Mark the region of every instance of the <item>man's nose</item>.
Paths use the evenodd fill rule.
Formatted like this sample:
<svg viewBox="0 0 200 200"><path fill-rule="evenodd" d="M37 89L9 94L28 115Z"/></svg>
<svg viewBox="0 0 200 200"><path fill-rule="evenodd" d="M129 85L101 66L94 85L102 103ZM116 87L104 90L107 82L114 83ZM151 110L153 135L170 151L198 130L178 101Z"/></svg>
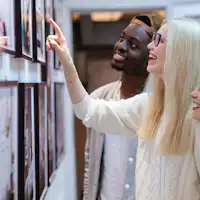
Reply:
<svg viewBox="0 0 200 200"><path fill-rule="evenodd" d="M121 48L123 51L127 51L127 41L125 40L124 39L121 43Z"/></svg>

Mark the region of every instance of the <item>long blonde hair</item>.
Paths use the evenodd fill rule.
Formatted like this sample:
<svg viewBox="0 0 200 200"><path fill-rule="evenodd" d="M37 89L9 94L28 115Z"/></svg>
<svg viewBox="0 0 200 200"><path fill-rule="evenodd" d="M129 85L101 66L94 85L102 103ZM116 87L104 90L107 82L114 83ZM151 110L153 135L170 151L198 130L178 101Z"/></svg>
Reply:
<svg viewBox="0 0 200 200"><path fill-rule="evenodd" d="M163 80L160 79L151 74L148 79L146 87L149 98L148 103L147 115L143 121L139 133L139 138L145 140L155 138L158 129L161 117L163 117L162 123L163 123L165 127L163 135L160 142L160 151L164 154L181 154L192 150L194 138L192 128L192 120L191 111L192 101L190 95L192 91L200 82L200 24L192 19L186 18L176 18L169 22L168 23L168 30L167 43L166 56L163 74Z"/></svg>

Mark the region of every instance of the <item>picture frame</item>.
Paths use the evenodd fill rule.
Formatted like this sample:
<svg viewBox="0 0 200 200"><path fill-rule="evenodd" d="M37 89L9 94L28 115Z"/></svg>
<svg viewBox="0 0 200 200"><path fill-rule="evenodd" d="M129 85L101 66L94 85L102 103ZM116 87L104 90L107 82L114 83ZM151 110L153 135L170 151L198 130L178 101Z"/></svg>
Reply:
<svg viewBox="0 0 200 200"><path fill-rule="evenodd" d="M47 51L46 60L47 63L46 64L48 69L46 74L47 74L47 91L48 98L47 102L48 108L48 147L48 173L49 185L50 185L53 179L53 175L56 168L55 165L55 142L54 137L55 139L54 130L54 117L53 110L54 102L53 89L54 89L53 85L53 81L52 76L53 78L54 58L54 51ZM46 12L45 10L46 18L46 37L48 37L48 35L52 35L54 34L54 30L52 25L48 22L50 18L55 19L54 6L54 1L52 0L46 0L45 2L45 6Z"/></svg>
<svg viewBox="0 0 200 200"><path fill-rule="evenodd" d="M58 167L64 155L65 142L64 125L64 112L63 108L64 102L64 84L62 83L54 83L54 84L55 106L54 105L55 110L54 114L55 114L55 150L56 167Z"/></svg>
<svg viewBox="0 0 200 200"><path fill-rule="evenodd" d="M15 36L16 32L16 10L15 10L17 2L14 0L9 0L7 1L1 1L0 4L0 51L15 55L16 51L16 40Z"/></svg>
<svg viewBox="0 0 200 200"><path fill-rule="evenodd" d="M38 158L39 153L36 145L37 141L37 137L35 127L35 105L34 83L19 83L18 90L18 147L18 158L19 162L18 165L18 185L21 185L18 188L18 200L23 199L30 199L37 200L39 196L38 185L37 187L38 177L38 171L36 171L36 158ZM20 177L25 177L23 178L19 178Z"/></svg>
<svg viewBox="0 0 200 200"><path fill-rule="evenodd" d="M34 12L33 19L33 30L35 30L35 31L33 35L33 58L35 62L38 62L44 65L46 62L46 44L45 25L45 0L33 0L33 14Z"/></svg>
<svg viewBox="0 0 200 200"><path fill-rule="evenodd" d="M47 87L46 83L36 83L35 86L35 111L36 109L35 116L36 120L35 121L36 133L37 141L39 141L36 145L37 147L35 148L39 149L39 155L37 159L36 157L36 167L40 167L37 169L39 177L37 179L39 182L35 184L39 184L38 189L39 187L39 194L40 200L44 199L45 196L48 188L49 183L48 180L48 173L49 175L48 168L48 129L47 108Z"/></svg>
<svg viewBox="0 0 200 200"><path fill-rule="evenodd" d="M0 124L0 151L1 163L0 170L1 174L0 191L0 199L11 199L13 200L17 198L17 195L15 191L19 190L18 189L17 182L17 166L18 162L17 155L17 131L16 127L18 118L17 101L17 81L7 81L5 82L1 81L0 84L0 104L2 107L1 111L5 114L0 116L1 119Z"/></svg>
<svg viewBox="0 0 200 200"><path fill-rule="evenodd" d="M21 36L21 48L18 57L22 57L31 61L33 61L33 42L35 30L33 22L34 14L34 9L33 11L34 5L34 0L21 0L21 7L20 11L21 15L21 28L19 32L19 33Z"/></svg>
<svg viewBox="0 0 200 200"><path fill-rule="evenodd" d="M54 86L50 75L49 78L47 82L47 93L48 99L47 97L48 115L48 175L49 183L50 185L53 179L53 174L56 169L56 152L55 148L56 144L55 139L55 123L54 117L55 119L54 110L54 99L55 101L54 94Z"/></svg>

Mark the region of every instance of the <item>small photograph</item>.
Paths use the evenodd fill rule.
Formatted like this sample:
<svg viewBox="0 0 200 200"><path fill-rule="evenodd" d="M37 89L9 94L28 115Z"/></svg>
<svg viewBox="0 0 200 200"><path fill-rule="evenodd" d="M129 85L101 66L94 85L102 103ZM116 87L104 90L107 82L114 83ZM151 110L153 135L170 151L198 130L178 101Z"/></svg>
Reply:
<svg viewBox="0 0 200 200"><path fill-rule="evenodd" d="M22 27L22 54L27 57L32 59L33 55L33 51L32 36L32 0L21 0L21 9Z"/></svg>
<svg viewBox="0 0 200 200"><path fill-rule="evenodd" d="M16 171L15 162L16 156L15 139L12 127L12 120L16 120L17 119L13 119L12 106L12 102L13 94L12 96L13 88L5 87L0 87L0 100L1 112L5 114L1 115L0 116L0 156L1 160L0 171L1 176L0 179L0 199L3 200L14 200L14 190L16 190L16 186L15 184L16 182L14 178L14 174Z"/></svg>
<svg viewBox="0 0 200 200"><path fill-rule="evenodd" d="M40 84L39 89L39 177L40 184L39 193L41 198L44 194L46 190L45 190L48 186L48 151L47 144L48 146L47 137L47 95L47 89L45 86L41 86Z"/></svg>
<svg viewBox="0 0 200 200"><path fill-rule="evenodd" d="M46 57L45 58L46 54L45 43L46 42L45 33L45 15L44 0L35 0L36 4L36 29L37 35L36 33L37 42L36 40L37 52L37 60L40 62L45 63Z"/></svg>
<svg viewBox="0 0 200 200"><path fill-rule="evenodd" d="M34 115L33 94L34 92L32 87L25 87L25 116L24 129L25 127L24 134L25 132L24 137L25 146L24 153L25 151L24 160L24 182L25 184L24 189L25 189L24 196L25 194L24 199L26 200L30 200L34 199L35 195L34 193L35 189L34 167L35 166L34 161Z"/></svg>
<svg viewBox="0 0 200 200"><path fill-rule="evenodd" d="M55 130L56 148L56 165L58 166L60 162L62 159L64 152L64 140L65 142L64 133L64 112L63 108L64 102L64 84L60 83L55 83Z"/></svg>
<svg viewBox="0 0 200 200"><path fill-rule="evenodd" d="M15 14L14 5L15 1L13 0L8 0L6 1L0 0L0 50L3 51L5 50L7 53L12 52L10 53L15 52Z"/></svg>

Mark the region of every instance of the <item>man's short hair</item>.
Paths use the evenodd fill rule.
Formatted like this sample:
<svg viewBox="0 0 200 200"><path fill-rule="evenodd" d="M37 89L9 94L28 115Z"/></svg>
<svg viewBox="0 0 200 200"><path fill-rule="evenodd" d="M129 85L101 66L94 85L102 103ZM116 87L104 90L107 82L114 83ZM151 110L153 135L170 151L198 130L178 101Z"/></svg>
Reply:
<svg viewBox="0 0 200 200"><path fill-rule="evenodd" d="M158 31L158 30L161 26L164 19L163 17L153 14L140 14L142 15L138 15L133 18L130 23L134 23L139 25L143 27L150 37L152 37L154 32Z"/></svg>

